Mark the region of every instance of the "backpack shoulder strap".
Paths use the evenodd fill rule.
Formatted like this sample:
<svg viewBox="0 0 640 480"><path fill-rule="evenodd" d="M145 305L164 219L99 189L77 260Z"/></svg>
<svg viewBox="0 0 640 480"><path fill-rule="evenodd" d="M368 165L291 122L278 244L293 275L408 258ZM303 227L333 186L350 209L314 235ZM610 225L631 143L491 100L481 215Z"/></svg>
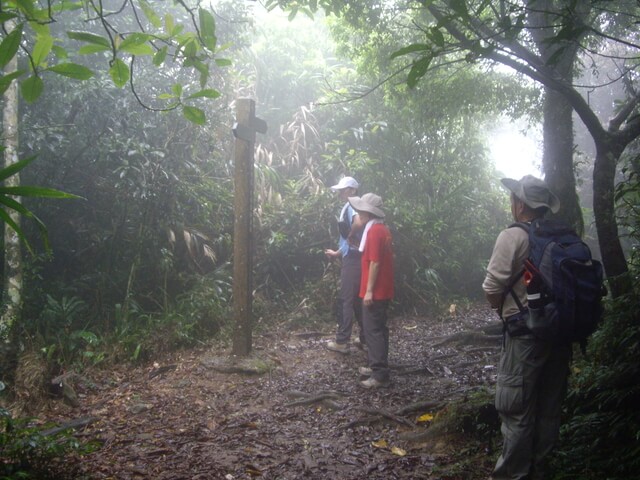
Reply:
<svg viewBox="0 0 640 480"><path fill-rule="evenodd" d="M526 310L522 304L522 302L518 299L513 290L513 288L517 282L521 279L524 274L524 267L512 280L509 284L505 290L502 295L502 300L498 312L501 317L503 308L507 295L511 294L519 310L523 312ZM522 222L514 222L507 228L520 228L529 234L530 230L530 224Z"/></svg>
<svg viewBox="0 0 640 480"><path fill-rule="evenodd" d="M528 233L530 232L530 225L529 223L519 222L515 222L510 225L509 226L508 228L518 227L524 230Z"/></svg>

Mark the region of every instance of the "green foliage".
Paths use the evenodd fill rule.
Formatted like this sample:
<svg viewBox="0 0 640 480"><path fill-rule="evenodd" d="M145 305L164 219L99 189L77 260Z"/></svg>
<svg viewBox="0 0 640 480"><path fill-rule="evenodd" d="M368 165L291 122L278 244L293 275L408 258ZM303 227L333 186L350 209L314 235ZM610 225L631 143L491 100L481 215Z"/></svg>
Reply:
<svg viewBox="0 0 640 480"><path fill-rule="evenodd" d="M34 334L43 345L42 350L48 362L67 367L75 366L81 368L87 365L94 365L101 362L105 355L102 350L101 339L86 326L91 322L86 318L87 312L87 304L78 297L69 297L63 296L59 301L46 294L46 303L41 312L39 320L32 328L36 328Z"/></svg>
<svg viewBox="0 0 640 480"><path fill-rule="evenodd" d="M499 437L499 418L494 406L494 394L486 388L468 393L464 398L453 401L437 413L431 424L424 434L423 439L434 444L448 444L452 451L450 460L434 468L434 475L438 478L478 478L478 471L489 471L494 462L492 453L492 449Z"/></svg>
<svg viewBox="0 0 640 480"><path fill-rule="evenodd" d="M47 431L52 425L36 425L30 418L14 418L9 411L0 406L0 478L5 479L35 479L48 478L52 461L60 460L65 456L73 452L84 454L89 453L94 449L93 445L80 443L72 434L70 429L51 433Z"/></svg>
<svg viewBox="0 0 640 480"><path fill-rule="evenodd" d="M33 252L31 245L27 240L21 228L9 215L5 209L14 210L26 218L31 219L36 223L40 231L41 237L48 251L49 247L47 230L44 223L35 215L12 197L16 196L23 197L57 198L57 199L68 198L80 198L75 195L70 194L53 189L20 185L22 186L0 186L0 205L4 207L0 212L0 219L12 228L25 243L30 252ZM31 163L37 157L33 156L19 161L0 170L0 182L18 174L21 170ZM0 147L0 152L4 151L4 147Z"/></svg>
<svg viewBox="0 0 640 480"><path fill-rule="evenodd" d="M218 45L218 30L212 14L208 9L182 2L171 8L163 3L139 0L116 11L111 11L87 1L42 7L33 0L14 2L2 0L3 22L14 22L0 34L0 67L6 66L16 55L25 57L26 68L2 78L0 89L7 89L11 80L20 79L20 91L24 100L31 103L39 99L45 90L45 77L49 72L82 82L105 70L115 86L121 88L129 84L138 102L153 110L168 110L181 108L186 119L200 125L205 124L205 113L197 99L212 95L194 95L201 91L212 91L212 87L204 88L210 80L210 63L218 68L228 66L229 62L218 54L225 48ZM158 76L173 75L180 69L199 76L199 85L184 84L184 94L166 99L161 108L148 106L136 92L138 80L134 77L134 67L153 65ZM82 30L75 29L79 16L79 8L84 12ZM58 31L61 25L66 31L66 37L74 42L65 42ZM99 62L85 60L87 56L95 57ZM157 91L154 96L156 101L162 100ZM77 61L68 61L68 57L77 57Z"/></svg>
<svg viewBox="0 0 640 480"><path fill-rule="evenodd" d="M161 312L143 312L137 304L133 304L127 315L123 315L121 306L116 306L115 326L113 334L108 342L113 346L115 360L143 361L179 348L203 345L205 341L220 333L229 334L230 320L228 300L231 294L231 279L227 264L207 275L201 276L191 276L185 282L187 290L176 297L176 302Z"/></svg>
<svg viewBox="0 0 640 480"><path fill-rule="evenodd" d="M177 326L178 330L193 330L177 337L206 338L194 317L202 312L199 306L185 318L161 320L163 316L185 313L187 307L179 297L190 293L198 275L205 282L211 272L225 266L231 254L232 196L227 151L231 151L233 138L227 128L212 140L211 133L196 128L178 111L161 115L146 110L130 97L123 96L104 73L96 72L95 78L74 86L66 77L55 77L46 82L49 94L22 110L22 148L38 152L45 162L36 162L22 180L47 178L52 184L82 195L87 201L58 206L32 199L27 204L50 228L50 239L55 255L48 259L38 258L38 275L28 277L25 302L27 330L36 333L42 328L38 323L47 295L60 301L62 297L79 299L87 306L85 321L68 331L69 343L73 332L90 332L99 340L89 345L83 335L75 335L65 360L85 364L111 353L110 341L124 337L127 358L153 350L152 342L142 338L159 323ZM137 74L150 80L136 85L137 94L146 99L160 92L170 91L172 103L187 95L198 101L217 98L221 93L212 88L202 89L198 82L176 69L170 77L151 80L154 67L136 63ZM39 344L56 360L63 352L56 336ZM223 108L206 110L218 125L230 125L229 110ZM91 34L84 32L61 40L102 43ZM233 35L222 23L216 30L224 39ZM33 229L27 225L24 230L28 238L33 238ZM220 69L220 78L228 72ZM85 356L95 352L93 360ZM38 342L44 338L35 333ZM135 45L132 39L127 49Z"/></svg>
<svg viewBox="0 0 640 480"><path fill-rule="evenodd" d="M638 357L640 353L640 319L636 308L640 299L640 292L637 288L634 292L609 304L604 325L594 337L590 350L590 358L578 364L579 371L575 377L568 397L567 408L570 417L563 427L561 443L556 462L556 479L627 479L634 476L640 467L640 413L637 407L640 401L640 387L637 381L640 376Z"/></svg>
<svg viewBox="0 0 640 480"><path fill-rule="evenodd" d="M602 479L620 480L636 477L640 467L640 411L637 407L640 402L640 362L640 315L638 311L640 300L640 288L637 280L640 273L640 255L637 247L640 242L640 219L637 200L640 190L640 177L633 160L625 171L628 181L620 185L617 198L623 220L629 231L633 247L629 264L633 287L629 293L608 303L603 326L594 335L589 347L589 356L577 364L578 370L572 383L567 402L568 420L563 428L560 449L556 459L555 470L557 479Z"/></svg>

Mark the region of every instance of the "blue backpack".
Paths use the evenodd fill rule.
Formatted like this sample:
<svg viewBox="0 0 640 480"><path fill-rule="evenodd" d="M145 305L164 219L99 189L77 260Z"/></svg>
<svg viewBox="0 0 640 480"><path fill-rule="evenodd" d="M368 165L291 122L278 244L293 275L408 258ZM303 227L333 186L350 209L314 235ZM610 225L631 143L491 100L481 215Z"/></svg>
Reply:
<svg viewBox="0 0 640 480"><path fill-rule="evenodd" d="M516 223L511 226L523 228L529 235L529 255L525 262L521 275L527 287L528 309L524 309L520 302L516 299L521 312L528 310L527 326L532 333L542 339L565 343L574 342L580 343L583 351L588 337L597 329L603 314L602 298L607 293L604 287L602 263L592 258L590 249L570 227L549 220L537 219L528 224L524 223Z"/></svg>

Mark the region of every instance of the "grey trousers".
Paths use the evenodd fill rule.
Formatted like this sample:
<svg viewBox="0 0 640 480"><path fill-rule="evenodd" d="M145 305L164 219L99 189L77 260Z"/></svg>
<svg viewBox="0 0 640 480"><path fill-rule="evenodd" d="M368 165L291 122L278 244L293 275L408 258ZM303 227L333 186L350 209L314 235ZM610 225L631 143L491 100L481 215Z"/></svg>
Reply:
<svg viewBox="0 0 640 480"><path fill-rule="evenodd" d="M389 345L389 330L387 324L387 311L390 301L385 299L384 301L374 301L370 307L363 306L363 323L366 342L368 349L368 365L372 370L372 377L377 380L384 382L389 379L388 357Z"/></svg>
<svg viewBox="0 0 640 480"><path fill-rule="evenodd" d="M558 345L538 340L532 335L510 337L507 333L499 365L496 392L495 405L502 421L503 449L492 474L492 479L543 479L545 459L554 446L559 434L562 401L565 396L571 356L571 345Z"/></svg>
<svg viewBox="0 0 640 480"><path fill-rule="evenodd" d="M361 259L359 254L350 253L342 259L340 282L340 292L338 298L336 309L338 327L336 335L336 342L340 344L349 343L352 332L354 317L360 328L360 339L364 341L364 335L362 325L362 302L359 296L361 269Z"/></svg>

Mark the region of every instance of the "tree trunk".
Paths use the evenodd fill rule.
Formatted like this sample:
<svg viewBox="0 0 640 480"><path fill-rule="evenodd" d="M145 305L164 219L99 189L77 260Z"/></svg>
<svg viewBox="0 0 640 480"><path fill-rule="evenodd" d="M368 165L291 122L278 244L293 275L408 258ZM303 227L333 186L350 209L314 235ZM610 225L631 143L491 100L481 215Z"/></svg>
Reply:
<svg viewBox="0 0 640 480"><path fill-rule="evenodd" d="M4 229L4 247L5 251L3 312L0 318L0 339L3 357L0 363L0 381L12 384L15 371L17 350L13 333L21 312L22 296L22 263L20 239L15 231L5 224ZM18 82L14 79L4 94L3 122L4 168L8 167L18 161ZM5 74L17 71L17 55L5 66ZM19 185L20 178L17 173L5 180L5 186L12 186ZM6 212L16 224L20 225L20 216L14 209ZM15 27L15 20L5 22L5 30L10 33Z"/></svg>
<svg viewBox="0 0 640 480"><path fill-rule="evenodd" d="M593 201L594 215L603 264L609 284L612 296L615 298L629 291L631 285L628 276L628 267L618 233L618 227L615 215L615 202L614 198L616 165L624 147L616 144L609 139L595 142L597 151L593 175L593 188L594 196Z"/></svg>
<svg viewBox="0 0 640 480"><path fill-rule="evenodd" d="M560 41L555 29L564 26L582 26L591 24L591 2L568 2L549 0L528 0L527 30L533 37L543 54L540 62L537 53L508 38L496 42L516 53L520 60L516 60L511 56L501 53L499 49L487 49L487 58L510 67L555 91L572 107L584 123L595 142L597 152L594 167L594 214L603 263L613 296L617 297L629 291L628 268L618 234L615 213L615 175L616 165L624 149L640 136L640 117L633 115L640 103L640 94L631 92L631 96L621 108L606 130L593 109L586 100L574 87L565 62L570 58L575 59L575 54L571 55L566 51L559 51L555 56L548 44L571 51L571 44ZM485 23L478 21L473 17L464 18L469 22L455 23L437 6L429 2L426 7L464 47L472 51L477 46L475 39L493 40L495 32L487 28ZM452 1L443 1L445 7L451 7ZM580 40L581 34L572 39L577 44ZM562 194L560 187L555 185L556 193ZM475 37L471 36L464 29L469 28ZM578 28L585 34L588 29Z"/></svg>
<svg viewBox="0 0 640 480"><path fill-rule="evenodd" d="M559 220L573 226L581 236L584 231L584 221L578 198L573 164L574 142L573 119L573 108L565 96L558 91L545 86L543 114L543 169L545 180L551 189L559 198L561 207L559 212L554 216ZM571 84L573 79L573 70L578 50L576 41L549 42L557 34L555 24L561 24L556 13L558 6L554 0L537 0L530 2L532 8L528 18L534 40L544 63L552 62L555 70L567 84ZM572 13L579 18L585 18L588 12L576 10Z"/></svg>
<svg viewBox="0 0 640 480"><path fill-rule="evenodd" d="M559 197L561 209L554 217L563 222L573 226L580 236L584 231L584 221L580 207L576 187L575 173L573 167L573 141L574 137L572 116L573 109L560 92L545 88L543 132L544 143L543 160L543 171L545 175L545 180L551 189Z"/></svg>

